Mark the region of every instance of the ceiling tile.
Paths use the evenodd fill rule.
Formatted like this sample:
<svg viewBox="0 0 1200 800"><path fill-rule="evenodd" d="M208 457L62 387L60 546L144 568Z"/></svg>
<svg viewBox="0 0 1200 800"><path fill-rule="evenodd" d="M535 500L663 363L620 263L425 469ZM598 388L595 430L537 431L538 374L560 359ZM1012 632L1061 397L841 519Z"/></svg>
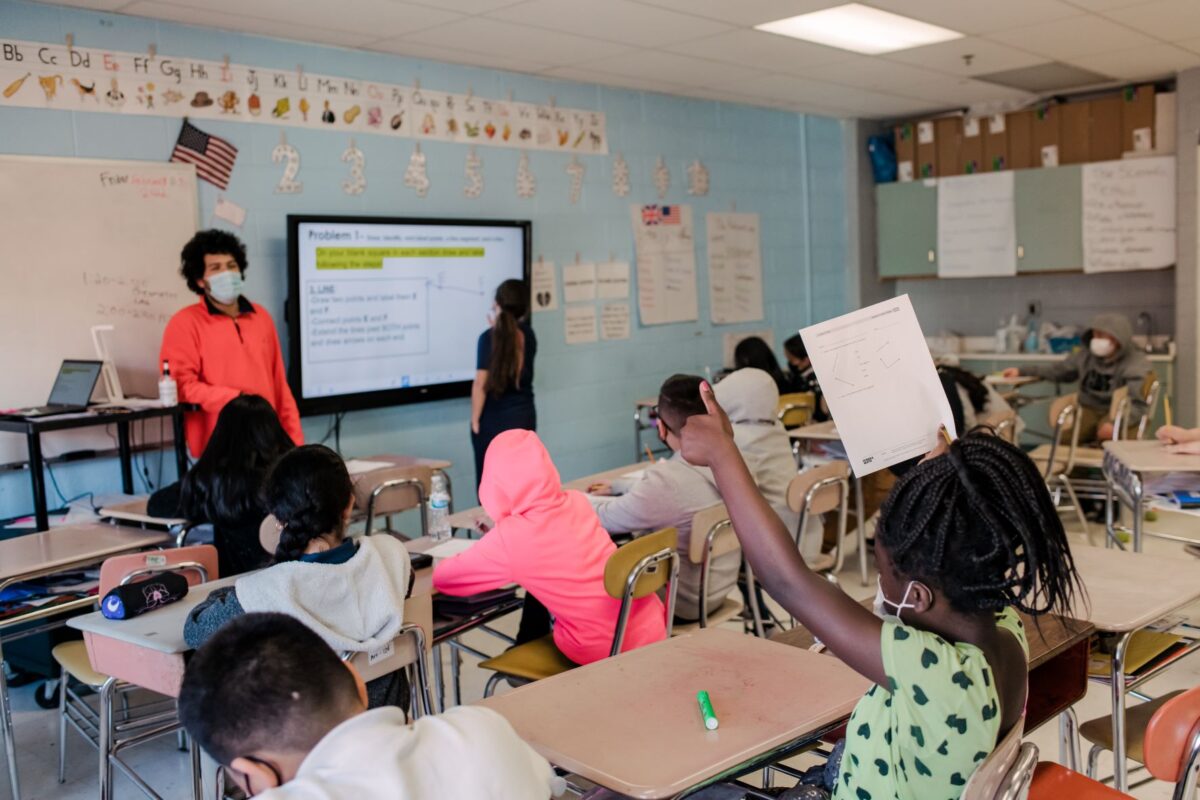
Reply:
<svg viewBox="0 0 1200 800"><path fill-rule="evenodd" d="M897 52L884 56L888 60L897 61L954 75L970 76L1026 67L1047 62L1044 57L978 37L967 37L962 39Z"/></svg>
<svg viewBox="0 0 1200 800"><path fill-rule="evenodd" d="M372 50L426 60L447 62L520 72L536 73L551 67L549 63L539 61L534 57L522 59L480 54L472 51L462 51L444 47L428 45L416 40L392 38L369 43L365 48Z"/></svg>
<svg viewBox="0 0 1200 800"><path fill-rule="evenodd" d="M577 82L598 84L638 90L680 94L688 92L686 86L643 76L631 76L610 74L586 67L570 66L549 69L541 73L544 77L557 78Z"/></svg>
<svg viewBox="0 0 1200 800"><path fill-rule="evenodd" d="M499 9L508 6L515 5L523 0L422 0L416 4L439 9L453 11L470 15L481 14Z"/></svg>
<svg viewBox="0 0 1200 800"><path fill-rule="evenodd" d="M718 81L723 82L757 76L760 72L752 69L650 50L642 50L628 53L619 57L592 61L581 66L612 74L647 78L691 86L705 86Z"/></svg>
<svg viewBox="0 0 1200 800"><path fill-rule="evenodd" d="M801 75L811 66L834 63L853 56L845 51L794 39L789 37L753 30L738 30L702 39L668 46L664 49L674 53L776 72Z"/></svg>
<svg viewBox="0 0 1200 800"><path fill-rule="evenodd" d="M129 0L65 0L62 4L72 7L92 10L112 12L118 10L123 6L129 4Z"/></svg>
<svg viewBox="0 0 1200 800"><path fill-rule="evenodd" d="M869 4L892 12L968 34L976 34L1008 28L1070 17L1079 13L1078 9L1061 0L1003 0L999 3L986 0L870 0Z"/></svg>
<svg viewBox="0 0 1200 800"><path fill-rule="evenodd" d="M1200 66L1200 54L1172 45L1160 43L1141 47L1074 58L1068 63L1107 74L1122 80L1148 80L1168 77L1183 69Z"/></svg>
<svg viewBox="0 0 1200 800"><path fill-rule="evenodd" d="M277 21L283 25L297 25L371 35L375 38L384 38L417 31L465 18L459 14L392 0L340 0L337 4L321 2L298 2L294 0L153 0L160 4L199 8L209 12L217 12Z"/></svg>
<svg viewBox="0 0 1200 800"><path fill-rule="evenodd" d="M654 7L640 5L629 0L604 0L603 4L591 0L530 0L519 5L506 8L488 15L509 22L614 41L637 46L656 47L712 35L732 29L731 25Z"/></svg>
<svg viewBox="0 0 1200 800"><path fill-rule="evenodd" d="M561 33L554 33L481 17L469 17L458 22L424 31L408 37L423 44L508 58L525 59L536 53L534 60L556 65L565 65L617 56L631 49L625 46L596 39Z"/></svg>
<svg viewBox="0 0 1200 800"><path fill-rule="evenodd" d="M1109 9L1127 7L1146 3L1152 0L1065 0L1071 4L1078 7L1083 10L1090 11L1103 11Z"/></svg>
<svg viewBox="0 0 1200 800"><path fill-rule="evenodd" d="M254 34L340 46L358 47L375 37L333 29L300 25L276 20L269 20L145 0L132 3L122 8L123 13L180 23L205 26L240 33Z"/></svg>
<svg viewBox="0 0 1200 800"><path fill-rule="evenodd" d="M1085 15L988 34L986 38L1054 59L1060 60L1153 44L1152 38L1099 16Z"/></svg>
<svg viewBox="0 0 1200 800"><path fill-rule="evenodd" d="M843 4L847 0L635 0L642 5L666 8L716 20L747 26L752 26Z"/></svg>
<svg viewBox="0 0 1200 800"><path fill-rule="evenodd" d="M1200 53L1200 38L1196 38L1182 41L1175 42L1176 46L1181 47L1195 53Z"/></svg>
<svg viewBox="0 0 1200 800"><path fill-rule="evenodd" d="M1200 37L1200 3L1195 0L1157 0L1145 4L1127 8L1119 8L1106 11L1105 16L1137 30L1163 40L1172 42Z"/></svg>

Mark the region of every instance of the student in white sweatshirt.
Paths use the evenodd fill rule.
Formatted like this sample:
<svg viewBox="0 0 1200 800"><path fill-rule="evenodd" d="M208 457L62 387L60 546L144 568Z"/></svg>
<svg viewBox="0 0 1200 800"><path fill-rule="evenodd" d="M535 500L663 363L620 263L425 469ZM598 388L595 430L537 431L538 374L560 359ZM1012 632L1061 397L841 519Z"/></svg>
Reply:
<svg viewBox="0 0 1200 800"><path fill-rule="evenodd" d="M353 668L345 664L307 627L288 615L251 613L230 622L197 651L186 667L178 702L180 719L187 731L247 795L269 800L442 800L449 797L477 800L546 800L563 788L548 762L522 741L504 718L489 709L465 706L407 724L404 713L393 706L366 711L365 687Z"/></svg>
<svg viewBox="0 0 1200 800"><path fill-rule="evenodd" d="M409 555L401 542L386 533L350 539L344 534L354 504L352 484L342 458L322 445L306 445L289 451L272 466L265 479L263 492L266 508L280 524L273 536L264 535L263 547L274 555L274 565L239 578L233 586L215 591L189 614L184 630L185 642L196 648L230 620L248 612L283 612L300 620L338 652L369 652L383 648L397 636L403 624L403 604L411 588L412 575ZM406 706L407 686L387 676L370 683L372 706L399 703Z"/></svg>
<svg viewBox="0 0 1200 800"><path fill-rule="evenodd" d="M645 532L670 527L677 528L680 566L675 615L679 620L692 621L699 620L700 568L688 559L693 514L722 502L710 470L689 464L679 452L681 445L680 433L691 415L707 413L698 391L701 377L675 374L663 383L658 397L657 412L658 438L675 453L671 458L659 460L645 469L641 477L633 481L621 481L591 487L589 496L604 528L611 533ZM708 608L715 611L736 583L741 561L740 550L713 559L709 579Z"/></svg>

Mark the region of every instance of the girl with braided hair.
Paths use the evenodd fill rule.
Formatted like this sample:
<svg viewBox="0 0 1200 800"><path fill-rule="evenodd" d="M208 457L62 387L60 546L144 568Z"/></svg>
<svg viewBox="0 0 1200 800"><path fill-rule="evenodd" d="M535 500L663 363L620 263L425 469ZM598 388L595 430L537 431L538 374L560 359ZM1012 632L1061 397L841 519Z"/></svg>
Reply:
<svg viewBox="0 0 1200 800"><path fill-rule="evenodd" d="M260 537L262 548L273 555L272 566L239 578L233 586L215 591L188 616L184 631L186 643L197 648L227 621L248 612L279 612L299 619L338 652L374 652L384 648L398 635L403 623L403 603L410 592L413 579L408 552L398 539L387 534L350 538L345 534L354 504L353 487L342 457L323 445L305 445L285 453L269 470L262 490L263 502L276 523L265 525ZM370 705L407 704L407 687L401 672L368 683Z"/></svg>
<svg viewBox="0 0 1200 800"><path fill-rule="evenodd" d="M825 768L783 796L840 800L958 798L973 770L1023 715L1027 685L1027 643L1017 610L1034 615L1068 612L1080 586L1063 528L1035 465L1017 448L987 433L973 431L947 447L945 443L900 478L881 509L874 550L879 571L879 618L804 565L791 537L758 491L735 446L728 420L706 383L700 389L709 413L692 417L683 433L683 454L690 463L711 467L748 561L768 592L847 664L876 683L859 702L848 724L847 736Z"/></svg>

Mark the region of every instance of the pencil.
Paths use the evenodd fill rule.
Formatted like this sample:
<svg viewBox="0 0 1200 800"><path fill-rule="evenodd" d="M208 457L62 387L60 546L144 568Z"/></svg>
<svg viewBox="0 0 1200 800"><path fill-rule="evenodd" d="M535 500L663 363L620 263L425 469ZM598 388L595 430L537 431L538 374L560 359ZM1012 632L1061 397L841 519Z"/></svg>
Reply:
<svg viewBox="0 0 1200 800"><path fill-rule="evenodd" d="M1164 393L1164 406L1165 422L1168 426L1172 425L1172 414L1169 396Z"/></svg>
<svg viewBox="0 0 1200 800"><path fill-rule="evenodd" d="M648 445L644 445L644 450L648 459L651 464L655 463L655 458L653 454Z"/></svg>
<svg viewBox="0 0 1200 800"><path fill-rule="evenodd" d="M941 426L939 430L948 445L952 444L953 440L945 426Z"/></svg>

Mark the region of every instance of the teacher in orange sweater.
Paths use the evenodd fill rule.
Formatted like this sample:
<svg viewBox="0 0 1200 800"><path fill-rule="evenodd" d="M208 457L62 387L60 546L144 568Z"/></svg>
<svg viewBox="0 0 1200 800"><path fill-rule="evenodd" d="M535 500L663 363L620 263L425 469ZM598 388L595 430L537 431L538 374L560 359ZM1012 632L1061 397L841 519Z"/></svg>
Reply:
<svg viewBox="0 0 1200 800"><path fill-rule="evenodd" d="M177 312L166 326L159 359L168 363L177 384L180 402L199 405L200 411L185 414L185 432L191 456L199 458L212 433L219 413L227 402L241 394L259 394L273 406L285 431L298 446L304 441L297 407L287 381L274 321L265 309L242 296L247 259L244 245L236 236L216 229L198 232L181 251L181 273L190 289L201 297L199 302Z"/></svg>

